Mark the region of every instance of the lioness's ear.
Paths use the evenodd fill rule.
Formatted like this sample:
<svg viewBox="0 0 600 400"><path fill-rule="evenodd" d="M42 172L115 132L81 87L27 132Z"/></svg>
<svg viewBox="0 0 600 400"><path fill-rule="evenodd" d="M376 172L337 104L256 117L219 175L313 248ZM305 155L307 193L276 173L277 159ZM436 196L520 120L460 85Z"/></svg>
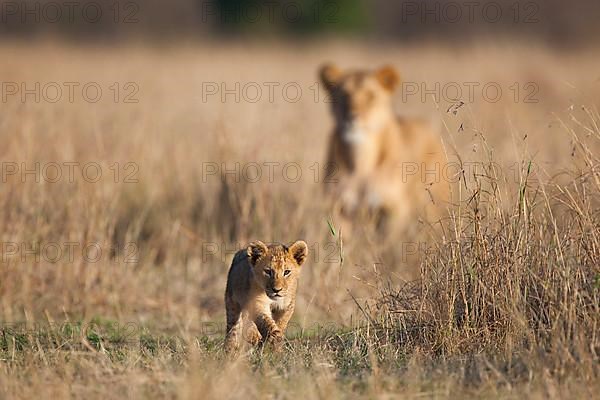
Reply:
<svg viewBox="0 0 600 400"><path fill-rule="evenodd" d="M400 77L398 73L394 67L390 66L384 66L376 71L375 74L376 77L382 86L389 91L392 92L395 90L400 82Z"/></svg>
<svg viewBox="0 0 600 400"><path fill-rule="evenodd" d="M247 253L250 263L254 266L259 259L267 254L268 250L267 246L263 242L259 241L253 241L247 248Z"/></svg>
<svg viewBox="0 0 600 400"><path fill-rule="evenodd" d="M321 81L325 88L329 91L337 85L342 75L342 71L338 67L333 64L328 63L323 65L320 69L319 73Z"/></svg>
<svg viewBox="0 0 600 400"><path fill-rule="evenodd" d="M303 241L297 241L291 245L288 250L299 266L301 266L305 261L307 257L308 253L308 249L307 244Z"/></svg>

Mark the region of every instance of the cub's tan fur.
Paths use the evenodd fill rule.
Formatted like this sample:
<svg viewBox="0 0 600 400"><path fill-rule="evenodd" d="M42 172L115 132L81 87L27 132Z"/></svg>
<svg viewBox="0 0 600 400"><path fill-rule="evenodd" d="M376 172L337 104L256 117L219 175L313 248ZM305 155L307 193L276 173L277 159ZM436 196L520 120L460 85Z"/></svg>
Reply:
<svg viewBox="0 0 600 400"><path fill-rule="evenodd" d="M250 244L247 248L236 253L229 271L225 294L227 328L225 342L226 351L237 350L242 335L252 344L268 341L273 343L276 349L280 347L285 331L294 311L300 266L305 262L308 252L306 242L298 241L288 247L280 244L266 245L259 240ZM247 326L244 330L244 321Z"/></svg>
<svg viewBox="0 0 600 400"><path fill-rule="evenodd" d="M392 67L387 66L375 71L343 71L333 65L329 64L322 67L320 73L321 80L331 97L331 107L335 122L334 132L330 137L327 165L326 181L329 191L333 192L340 203L343 215L350 217L362 209L392 217L402 225L414 220L417 215L430 220L436 218L445 205L448 195L448 187L440 175L446 158L439 138L425 120L413 118L401 118L395 115L392 106L392 97L401 79Z"/></svg>

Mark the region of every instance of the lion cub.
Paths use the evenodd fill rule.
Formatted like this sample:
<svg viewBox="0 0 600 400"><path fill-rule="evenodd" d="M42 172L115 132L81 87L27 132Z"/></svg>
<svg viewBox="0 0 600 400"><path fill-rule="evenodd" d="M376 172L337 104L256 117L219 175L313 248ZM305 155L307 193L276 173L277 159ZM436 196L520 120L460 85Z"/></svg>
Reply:
<svg viewBox="0 0 600 400"><path fill-rule="evenodd" d="M226 316L227 328L224 348L229 352L238 348L241 334L252 344L270 341L277 351L281 346L285 331L294 311L300 267L307 259L308 249L305 241L297 241L288 247L280 244L266 245L259 240L250 244L247 248L236 253L229 271L225 294ZM248 322L244 333L243 330L244 320Z"/></svg>
<svg viewBox="0 0 600 400"><path fill-rule="evenodd" d="M362 210L372 211L376 214L392 217L396 225L405 226L419 216L425 219L435 219L446 204L449 189L441 174L446 159L440 138L425 119L403 118L396 115L392 105L393 96L400 83L399 75L393 67L387 66L374 71L357 70L344 71L328 63L320 69L320 78L331 99L331 110L336 124L329 142L326 178L327 188L339 201L343 216L351 217Z"/></svg>

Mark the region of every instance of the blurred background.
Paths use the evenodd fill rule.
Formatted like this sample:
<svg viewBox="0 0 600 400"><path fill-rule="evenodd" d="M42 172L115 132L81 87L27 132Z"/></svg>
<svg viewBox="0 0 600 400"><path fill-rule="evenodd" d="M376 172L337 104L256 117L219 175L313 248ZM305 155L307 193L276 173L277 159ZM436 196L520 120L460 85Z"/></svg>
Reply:
<svg viewBox="0 0 600 400"><path fill-rule="evenodd" d="M191 398L294 398L354 398L362 392L365 398L423 397L476 398L593 398L599 391L600 259L600 1L596 0L246 0L0 0L0 398L31 398L51 392L48 398L177 398L182 389ZM341 236L334 200L324 195L325 158L333 124L328 97L319 81L318 70L327 61L343 68L370 70L391 64L402 77L393 105L397 114L424 116L436 124L448 160L434 175L452 189L452 199L437 231L416 219L406 232L382 235L371 220L361 221ZM266 242L307 241L310 254L302 269L295 312L287 333L290 347L281 361L253 352L254 364L224 363L221 354L225 317L223 297L227 272L235 252L257 239ZM61 328L34 335L35 327L56 324ZM103 327L106 335L84 328L91 323ZM133 337L117 328L134 327Z"/></svg>
<svg viewBox="0 0 600 400"><path fill-rule="evenodd" d="M559 0L432 1L340 0L315 1L311 0L270 1L250 0L174 0L166 4L159 0L133 1L116 1L107 0L62 2L44 1L2 1L0 32L3 38L17 37L33 39L53 35L70 40L110 40L143 39L153 41L203 40L225 38L289 38L309 40L324 35L347 35L406 43L427 40L448 44L460 45L483 39L536 40L552 46L594 46L600 30L596 22L600 9L598 2L591 0L579 0L576 5Z"/></svg>

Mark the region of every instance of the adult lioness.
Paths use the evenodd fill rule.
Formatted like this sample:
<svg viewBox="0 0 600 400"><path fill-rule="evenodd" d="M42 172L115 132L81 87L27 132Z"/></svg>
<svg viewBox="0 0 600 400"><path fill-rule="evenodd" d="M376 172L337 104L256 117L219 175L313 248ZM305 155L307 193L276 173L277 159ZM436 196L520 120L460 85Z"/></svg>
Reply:
<svg viewBox="0 0 600 400"><path fill-rule="evenodd" d="M430 221L437 219L447 200L448 186L441 175L446 159L439 136L434 134L426 120L396 117L392 107L392 97L401 80L394 68L387 66L374 71L343 71L330 63L320 69L321 81L331 97L331 108L335 121L335 127L329 143L326 178L329 191L335 193L341 206L343 215L352 216L361 210L369 210L392 217L396 225L405 226L418 216Z"/></svg>

